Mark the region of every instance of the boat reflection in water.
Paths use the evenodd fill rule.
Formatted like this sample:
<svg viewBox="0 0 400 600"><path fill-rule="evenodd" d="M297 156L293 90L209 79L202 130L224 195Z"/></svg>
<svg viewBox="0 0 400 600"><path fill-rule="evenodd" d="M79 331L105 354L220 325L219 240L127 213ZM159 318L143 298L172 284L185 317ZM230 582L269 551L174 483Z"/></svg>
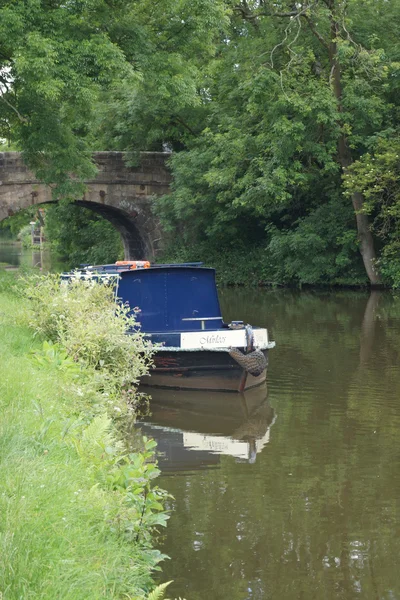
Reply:
<svg viewBox="0 0 400 600"><path fill-rule="evenodd" d="M158 445L158 461L160 469L165 472L172 472L217 466L222 455L230 455L240 462L254 463L257 455L268 444L270 437L270 429L276 418L274 412L267 399L267 387L264 385L235 396L229 393L193 391L188 392L171 390L152 390L150 406L151 415L138 423L143 435L154 438Z"/></svg>

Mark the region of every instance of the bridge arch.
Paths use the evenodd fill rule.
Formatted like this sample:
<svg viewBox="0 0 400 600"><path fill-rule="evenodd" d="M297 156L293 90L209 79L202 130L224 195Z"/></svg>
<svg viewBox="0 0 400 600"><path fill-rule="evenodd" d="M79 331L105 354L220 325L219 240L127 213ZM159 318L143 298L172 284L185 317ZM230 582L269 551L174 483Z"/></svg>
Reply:
<svg viewBox="0 0 400 600"><path fill-rule="evenodd" d="M158 220L153 211L154 198L169 193L171 176L165 163L171 154L150 152L141 154L139 166L127 167L124 161L124 154L120 152L96 152L93 156L99 170L95 179L86 182L87 188L84 197L76 200L75 204L92 210L111 222L121 235L127 260L138 259L154 260L160 247L161 232ZM29 207L53 202L51 188L37 180L24 164L20 152L0 153L0 221Z"/></svg>
<svg viewBox="0 0 400 600"><path fill-rule="evenodd" d="M125 258L128 260L138 259L136 260L151 259L155 257L157 248L155 242L158 240L152 240L147 231L136 222L137 217L134 218L126 212L107 205L83 200L77 200L74 204L88 209L100 215L111 223L119 233L121 237L124 249Z"/></svg>

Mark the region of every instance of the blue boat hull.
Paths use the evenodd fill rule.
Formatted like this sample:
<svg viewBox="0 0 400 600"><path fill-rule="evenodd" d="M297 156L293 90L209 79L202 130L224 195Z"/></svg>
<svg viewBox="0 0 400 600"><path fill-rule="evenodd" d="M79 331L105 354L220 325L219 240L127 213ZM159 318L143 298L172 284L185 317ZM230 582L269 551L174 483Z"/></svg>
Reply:
<svg viewBox="0 0 400 600"><path fill-rule="evenodd" d="M154 360L154 366L149 375L142 378L141 383L148 386L181 389L218 391L229 391L233 392L244 391L264 383L266 379L266 369L257 377L248 373L226 352L219 352L203 350L199 351L161 351L156 354ZM263 351L268 361L268 350Z"/></svg>

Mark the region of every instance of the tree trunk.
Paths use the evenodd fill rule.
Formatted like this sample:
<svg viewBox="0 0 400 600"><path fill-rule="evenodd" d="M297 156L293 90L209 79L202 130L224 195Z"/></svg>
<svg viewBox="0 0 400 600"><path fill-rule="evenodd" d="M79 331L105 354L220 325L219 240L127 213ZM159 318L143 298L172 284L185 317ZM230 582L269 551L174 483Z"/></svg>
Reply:
<svg viewBox="0 0 400 600"><path fill-rule="evenodd" d="M374 242L370 226L368 215L362 212L364 199L361 193L356 192L352 194L352 201L355 212L360 251L363 260L364 266L370 281L371 285L379 285L381 280L376 265L376 256L374 246ZM334 16L335 0L331 0L330 6L331 12L331 39L329 45L329 57L331 69L331 79L333 90L337 103L339 113L342 113L342 97L341 74L340 65L338 60L336 39L340 36L339 24ZM338 142L338 159L344 173L353 162L345 135L342 133Z"/></svg>
<svg viewBox="0 0 400 600"><path fill-rule="evenodd" d="M357 191L352 194L352 199L353 205L356 215L357 229L360 246L360 250L366 271L370 281L371 285L379 285L381 282L380 276L376 264L376 256L374 246L374 242L370 227L369 219L367 214L361 212L363 205L363 195Z"/></svg>

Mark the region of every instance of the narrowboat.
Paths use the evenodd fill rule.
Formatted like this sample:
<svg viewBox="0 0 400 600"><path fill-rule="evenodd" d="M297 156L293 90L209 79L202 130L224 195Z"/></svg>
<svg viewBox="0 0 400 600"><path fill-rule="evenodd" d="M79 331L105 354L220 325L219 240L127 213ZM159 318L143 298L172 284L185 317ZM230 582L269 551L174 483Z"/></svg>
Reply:
<svg viewBox="0 0 400 600"><path fill-rule="evenodd" d="M157 347L154 359L154 366L149 375L143 378L141 384L156 387L201 390L242 392L263 383L266 379L268 360L268 351L275 346L275 342L269 340L267 329L251 326L239 321L225 323L222 318L215 277L215 270L198 263L168 264L151 264L146 261L120 261L112 265L85 266L81 273L100 277L116 277L116 293L119 300L134 309L141 329Z"/></svg>

